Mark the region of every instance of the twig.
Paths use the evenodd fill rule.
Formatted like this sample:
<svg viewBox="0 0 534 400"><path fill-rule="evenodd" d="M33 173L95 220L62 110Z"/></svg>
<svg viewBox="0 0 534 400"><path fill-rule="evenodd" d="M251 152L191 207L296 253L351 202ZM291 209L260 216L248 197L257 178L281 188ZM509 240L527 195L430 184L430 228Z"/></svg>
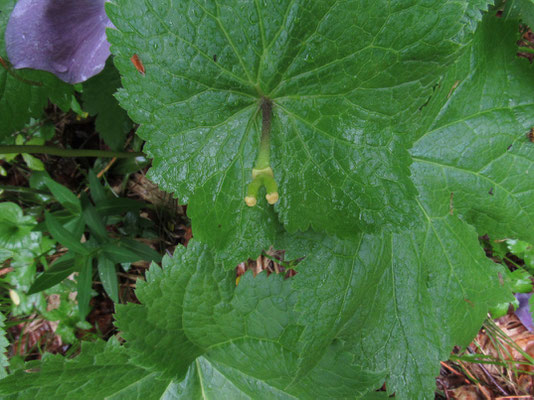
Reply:
<svg viewBox="0 0 534 400"><path fill-rule="evenodd" d="M444 362L443 361L439 363L444 367L454 374L463 378L465 383L470 384L471 382L462 374Z"/></svg>

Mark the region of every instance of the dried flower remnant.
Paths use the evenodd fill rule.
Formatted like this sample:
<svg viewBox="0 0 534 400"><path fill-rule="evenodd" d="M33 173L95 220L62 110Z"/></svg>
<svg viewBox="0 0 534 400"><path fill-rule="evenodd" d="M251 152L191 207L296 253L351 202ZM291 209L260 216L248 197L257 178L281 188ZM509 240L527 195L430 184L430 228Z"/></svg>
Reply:
<svg viewBox="0 0 534 400"><path fill-rule="evenodd" d="M10 63L17 69L30 68L48 71L54 74L64 81L70 83L82 82L97 74L104 68L106 60L110 53L105 30L113 25L109 20L104 10L105 0L19 0L10 17L5 33L6 49Z"/></svg>

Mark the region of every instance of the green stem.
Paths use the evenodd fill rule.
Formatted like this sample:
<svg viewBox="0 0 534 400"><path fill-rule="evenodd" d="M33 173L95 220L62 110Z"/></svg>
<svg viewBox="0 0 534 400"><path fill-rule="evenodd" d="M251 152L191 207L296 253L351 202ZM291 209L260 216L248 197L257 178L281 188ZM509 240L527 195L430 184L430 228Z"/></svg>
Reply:
<svg viewBox="0 0 534 400"><path fill-rule="evenodd" d="M9 154L32 153L54 155L64 157L81 157L114 158L129 158L141 156L146 156L141 152L124 152L86 149L65 149L49 146L25 145L13 145L9 146L0 146L0 154Z"/></svg>
<svg viewBox="0 0 534 400"><path fill-rule="evenodd" d="M9 185L0 185L0 192L3 191L11 192L24 193L38 194L45 195L50 195L50 193L45 191L35 189L26 187L15 186Z"/></svg>

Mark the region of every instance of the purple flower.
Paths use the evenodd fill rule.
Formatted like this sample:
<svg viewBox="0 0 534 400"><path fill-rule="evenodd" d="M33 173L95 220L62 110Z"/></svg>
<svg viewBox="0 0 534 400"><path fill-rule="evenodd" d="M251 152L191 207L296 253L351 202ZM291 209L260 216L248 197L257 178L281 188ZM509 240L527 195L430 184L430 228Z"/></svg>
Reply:
<svg viewBox="0 0 534 400"><path fill-rule="evenodd" d="M532 313L530 309L529 301L532 295L532 293L525 294L521 293L517 293L515 296L519 302L519 306L515 313L523 325L530 331L534 331L534 326L533 322Z"/></svg>
<svg viewBox="0 0 534 400"><path fill-rule="evenodd" d="M104 5L106 0L19 0L16 5L10 17L5 34L6 48L9 60L15 68L30 68L49 71L68 83L76 83L84 81L102 70L110 53L105 31L106 27L113 27L105 12Z"/></svg>

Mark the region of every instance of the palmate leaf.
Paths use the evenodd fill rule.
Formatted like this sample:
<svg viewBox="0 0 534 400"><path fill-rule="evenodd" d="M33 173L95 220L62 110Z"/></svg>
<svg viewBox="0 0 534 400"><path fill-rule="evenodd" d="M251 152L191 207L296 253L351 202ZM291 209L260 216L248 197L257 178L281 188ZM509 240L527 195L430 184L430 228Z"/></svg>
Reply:
<svg viewBox="0 0 534 400"><path fill-rule="evenodd" d="M528 61L516 58L517 21L506 21L490 16L482 25L472 47L454 66L441 82L439 87L424 113L424 118L412 150L413 159L412 172L418 190L424 197L431 192L435 199L432 206L440 215L447 211L460 215L467 221L475 226L481 235L487 234L496 239L512 237L534 242L534 232L534 145L526 135L534 125L534 71Z"/></svg>
<svg viewBox="0 0 534 400"><path fill-rule="evenodd" d="M68 111L73 91L72 86L62 82L53 75L47 72L39 71L21 70L13 71L20 79L16 78L0 65L0 141L12 133L24 127L31 117L38 118L47 104L49 98L63 109ZM16 2L15 0L0 0L0 56L3 60L8 61L5 49L4 34L9 17Z"/></svg>
<svg viewBox="0 0 534 400"><path fill-rule="evenodd" d="M280 276L259 275L254 279L251 274L246 274L236 289L235 273L226 271L214 261L213 255L205 246L193 241L186 249L178 249L173 259L165 257L163 270L156 266L152 267L147 275L147 283L140 283L136 294L144 304L121 306L118 311L118 325L123 332L136 362L169 378L185 379L180 385L185 393L204 390L197 385L207 385L207 391L222 390L223 398L273 398L308 398L314 393L321 398L359 398L380 385L384 378L383 372L364 371L353 362L353 356L345 351L343 343L322 343L322 350L306 354L322 332L309 329L295 308L299 293Z"/></svg>
<svg viewBox="0 0 534 400"><path fill-rule="evenodd" d="M145 149L154 160L150 176L164 189L174 193L184 202L188 202L195 237L217 248L220 256L228 255L227 266L272 243L276 227L271 221L278 218L289 231L314 229L349 237L358 230L373 231L411 225L416 211L413 200L415 193L409 177L409 156L405 149L405 138L410 130L403 122L428 100L433 84L446 65L453 61L469 41L487 1L443 2L333 1L193 1L118 1L108 4L107 12L118 30L108 31L116 64L123 77L124 90L120 91L118 97L133 119L142 125L137 134L147 141ZM243 202L259 146L262 117L260 105L264 96L273 102L271 122L271 165L279 185L280 200L272 212L264 199L251 209ZM143 63L147 74L141 75L129 60L135 53ZM409 20L410 31L402 29Z"/></svg>
<svg viewBox="0 0 534 400"><path fill-rule="evenodd" d="M205 246L192 241L187 249L178 249L173 259L165 258L163 270L152 266L146 282L140 284L136 293L143 305L123 305L118 311L118 322L136 363L169 377L185 379L181 386L199 385L200 375L207 374L205 384L216 390L221 374L250 398L267 398L279 393L281 398L354 398L380 386L387 375L388 389L402 399L417 398L432 393L440 359L445 359L454 344L466 345L484 320L488 306L507 300L494 264L488 260L479 246L475 231L455 216L429 217L423 231L400 235L361 236L358 241L334 239L318 234L291 235L278 241L292 256L307 256L298 266L299 274L287 281L280 276L260 274L254 279L249 272L235 286L235 272L225 271ZM463 243L453 254L448 254L448 245ZM216 372L203 372L198 358L201 354L208 370ZM197 371L192 375L190 364Z"/></svg>

